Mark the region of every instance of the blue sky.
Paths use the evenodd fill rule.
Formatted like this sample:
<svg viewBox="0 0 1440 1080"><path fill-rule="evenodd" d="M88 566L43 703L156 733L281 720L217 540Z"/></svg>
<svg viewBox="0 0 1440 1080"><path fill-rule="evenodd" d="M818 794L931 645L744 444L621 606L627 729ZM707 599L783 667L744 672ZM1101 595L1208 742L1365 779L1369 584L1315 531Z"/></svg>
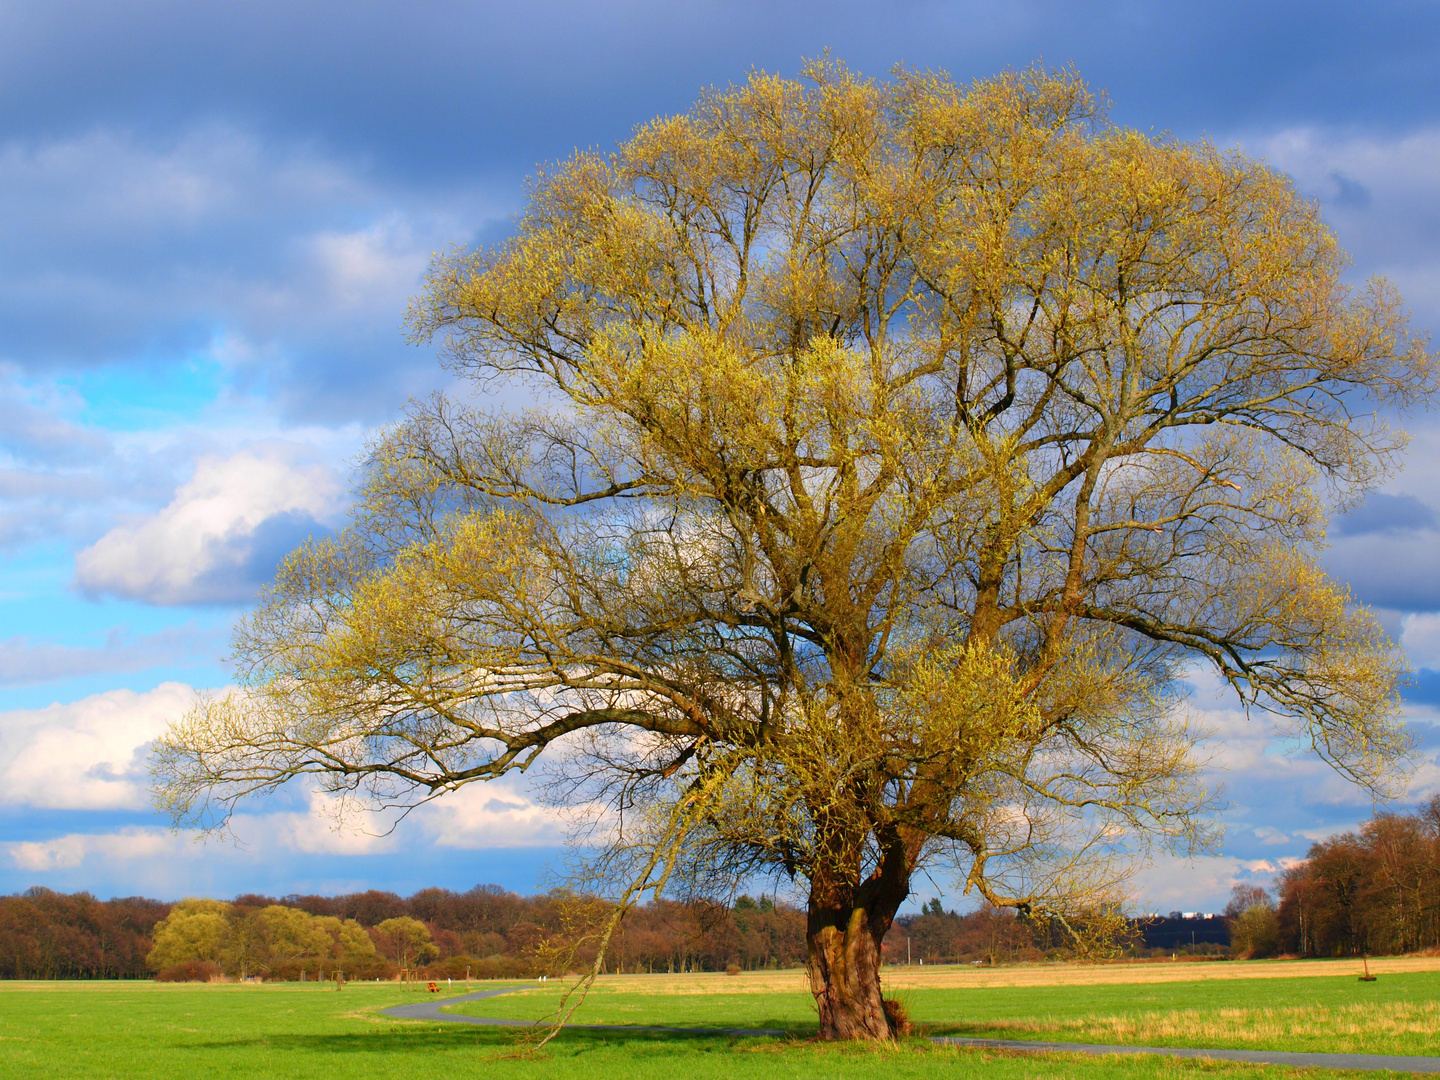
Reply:
<svg viewBox="0 0 1440 1080"><path fill-rule="evenodd" d="M969 79L1036 62L1073 66L1113 99L1112 117L1129 126L1240 147L1291 173L1353 255L1356 279L1382 272L1398 283L1420 328L1440 331L1440 7L1431 3L864 3L256 2L242 5L0 0L0 892L37 884L114 895L274 893L497 883L525 892L545 885L564 832L519 782L474 789L418 812L386 837L337 830L303 791L252 804L238 823L240 846L172 834L148 807L143 766L147 744L199 689L224 686L227 630L284 550L344 515L350 464L373 428L396 416L407 398L448 385L431 352L404 344L400 319L433 250L503 237L534 167L585 146L609 147L651 116L685 109L703 85L741 80L752 66L787 73L826 48L862 72L880 75L900 61ZM1371 804L1312 760L1288 754L1261 717L1246 718L1198 675L1190 706L1216 729L1215 766L1231 797L1223 851L1192 863L1159 862L1136 881L1142 907L1218 909L1235 880L1263 880L1314 840L1369 816ZM1421 413L1406 469L1334 528L1327 561L1407 648L1418 677L1406 705L1427 757L1408 799L1440 793L1440 489L1440 421ZM917 881L917 904L950 883Z"/></svg>

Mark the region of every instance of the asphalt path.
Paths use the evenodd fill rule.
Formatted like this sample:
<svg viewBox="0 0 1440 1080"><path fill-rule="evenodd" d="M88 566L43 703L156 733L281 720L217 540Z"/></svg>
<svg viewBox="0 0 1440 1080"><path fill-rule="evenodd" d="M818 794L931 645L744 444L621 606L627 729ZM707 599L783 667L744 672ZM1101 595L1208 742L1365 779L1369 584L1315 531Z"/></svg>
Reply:
<svg viewBox="0 0 1440 1080"><path fill-rule="evenodd" d="M930 1041L943 1045L1034 1053L1149 1054L1183 1058L1221 1060L1302 1067L1420 1073L1440 1073L1440 1057L1168 1047L1124 1046L1067 1042L1049 1042L934 1036ZM478 1017L440 1011L442 1007L511 993L521 986L480 991L444 999L433 998L414 1004L394 1006L380 1010L384 1014L401 1019L514 1027L537 1026L536 1022ZM644 1033L663 1033L699 1036L784 1036L790 1033L776 1029L717 1028L583 1024L567 1024L570 1029Z"/></svg>
<svg viewBox="0 0 1440 1080"><path fill-rule="evenodd" d="M1045 1042L936 1036L930 1041L945 1045L1042 1053L1064 1052L1096 1055L1111 1054L1151 1054L1185 1058L1215 1059L1250 1063L1340 1069L1421 1073L1440 1073L1440 1057L1195 1048L1127 1046L1061 1042Z"/></svg>

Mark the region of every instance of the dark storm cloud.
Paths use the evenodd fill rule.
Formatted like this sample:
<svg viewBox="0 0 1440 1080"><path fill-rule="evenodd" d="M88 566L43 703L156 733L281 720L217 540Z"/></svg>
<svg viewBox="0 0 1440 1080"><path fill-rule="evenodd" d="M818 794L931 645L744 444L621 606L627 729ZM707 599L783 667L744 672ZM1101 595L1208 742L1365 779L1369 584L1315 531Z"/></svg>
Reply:
<svg viewBox="0 0 1440 1080"><path fill-rule="evenodd" d="M684 108L701 84L739 79L751 65L788 72L826 47L866 72L881 73L897 61L947 68L963 79L1033 62L1075 63L1092 83L1111 88L1126 122L1193 131L1314 119L1403 125L1434 114L1440 91L1435 39L1440 9L1425 3L1220 3L1204 5L1029 3L770 3L752 2L510 3L414 2L194 4L177 2L100 4L53 0L0 7L0 131L12 137L83 131L97 123L158 130L184 126L197 116L217 117L270 132L316 137L373 153L387 171L429 178L446 173L520 173L579 144L607 144L657 112Z"/></svg>
<svg viewBox="0 0 1440 1080"><path fill-rule="evenodd" d="M1390 534L1437 528L1437 521L1434 512L1416 497L1408 495L1395 495L1377 492L1368 496L1362 505L1352 512L1337 518L1332 528L1332 536L1357 536L1376 533Z"/></svg>
<svg viewBox="0 0 1440 1080"><path fill-rule="evenodd" d="M1378 530L1347 537L1338 537L1323 559L1326 570L1338 580L1350 586L1357 600L1369 606L1404 612L1440 612L1440 533L1428 531L1389 532Z"/></svg>
<svg viewBox="0 0 1440 1080"><path fill-rule="evenodd" d="M16 211L0 216L0 360L30 375L118 362L159 369L200 356L223 362L241 391L259 391L308 423L384 416L409 395L427 392L441 378L431 354L405 345L401 326L406 299L417 289L431 251L478 236L504 208L475 188L437 190L378 179L363 160L323 155L305 143L269 143L241 129L214 124L163 137L100 129L75 137L0 144L0 202Z"/></svg>
<svg viewBox="0 0 1440 1080"><path fill-rule="evenodd" d="M120 361L159 369L189 355L218 354L241 390L270 397L287 418L333 424L389 416L400 401L443 384L430 353L403 345L400 319L431 250L500 236L522 197L521 178L579 146L609 146L655 114L686 109L702 85L740 80L752 65L787 72L824 49L877 76L897 62L948 68L961 80L1036 61L1071 64L1115 97L1117 120L1191 134L1310 122L1403 125L1429 117L1440 81L1432 59L1440 13L1423 6L1212 5L1198 12L1151 4L911 3L879 8L851 3L345 3L0 3L0 200L11 210L0 218L0 357L33 372ZM1326 162L1322 196L1358 209L1369 199L1369 175Z"/></svg>

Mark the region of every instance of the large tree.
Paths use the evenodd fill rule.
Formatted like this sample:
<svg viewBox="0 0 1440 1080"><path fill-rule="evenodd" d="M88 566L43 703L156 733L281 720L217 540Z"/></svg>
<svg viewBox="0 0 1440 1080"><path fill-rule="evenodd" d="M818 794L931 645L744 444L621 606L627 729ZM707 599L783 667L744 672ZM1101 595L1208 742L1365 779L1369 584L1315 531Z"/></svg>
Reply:
<svg viewBox="0 0 1440 1080"><path fill-rule="evenodd" d="M1318 568L1328 506L1355 499L1384 475L1404 441L1381 418L1432 392L1434 364L1386 282L1347 287L1336 240L1287 178L1239 154L1116 128L1076 76L1028 70L959 89L946 76L903 72L879 84L822 61L797 81L761 75L642 128L612 156L584 152L538 179L512 240L438 258L411 318L416 338L439 340L454 371L533 407L492 412L436 398L375 440L351 526L292 555L236 640L241 689L198 706L157 745L157 791L180 820L222 820L238 798L302 776L345 798L399 807L553 758L556 795L600 813L589 841L606 869L637 885L714 890L770 873L808 894L809 967L824 1038L889 1038L879 972L880 942L920 869L946 867L987 900L1084 932L1123 886L1117 853L1204 844L1212 805L1180 693L1186 671L1208 665L1250 706L1269 711L1344 774L1374 789L1391 783L1409 748L1395 693L1403 662L1372 618Z"/></svg>

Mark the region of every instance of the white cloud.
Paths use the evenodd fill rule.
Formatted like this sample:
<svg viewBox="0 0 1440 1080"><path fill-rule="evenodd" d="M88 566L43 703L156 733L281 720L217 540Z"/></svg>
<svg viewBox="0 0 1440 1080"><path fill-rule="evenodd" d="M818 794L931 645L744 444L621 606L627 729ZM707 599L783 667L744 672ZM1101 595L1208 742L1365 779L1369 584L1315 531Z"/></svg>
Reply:
<svg viewBox="0 0 1440 1080"><path fill-rule="evenodd" d="M99 878L125 879L124 888L179 895L215 889L202 883L218 876L232 878L238 891L254 890L275 867L294 867L286 873L292 880L307 878L314 863L323 859L334 871L334 859L355 860L345 890L373 886L374 858L393 864L395 856L405 852L432 863L443 849L520 852L528 848L551 849L563 843L564 829L559 814L537 804L524 790L524 780L506 780L477 784L421 808L387 833L384 819L361 814L337 822L331 805L320 793L310 792L304 809L267 812L264 801L257 801L233 820L233 840L198 844L193 836L153 827L133 827L91 832L74 832L39 840L0 842L0 852L16 871L70 882L72 888ZM32 798L37 790L71 791L85 762L105 757L128 760L128 786L97 789L92 785L63 804L68 807L107 808L136 806L143 802L137 756L144 748L140 743L127 755L125 748L143 734L153 737L164 725L163 721L131 727L129 737L115 739L117 750L97 753L90 747L101 700L116 698L117 692L85 700L88 723L60 720L57 741L80 747L79 761L62 775L55 775L56 743L47 742L27 755L22 774ZM172 684L144 696L156 698L176 687ZM474 860L478 870L487 865L482 855ZM38 713L55 717L59 706Z"/></svg>
<svg viewBox="0 0 1440 1080"><path fill-rule="evenodd" d="M537 801L524 778L507 777L487 782L476 782L415 808L407 815L353 811L341 816L335 803L316 790L309 792L304 810L267 812L263 802L250 803L232 822L233 833L244 844L311 854L346 855L374 855L398 852L418 843L441 849L483 850L557 846L566 842L567 830L564 814Z"/></svg>
<svg viewBox="0 0 1440 1080"><path fill-rule="evenodd" d="M256 585L267 577L277 558L312 531L323 531L321 523L338 509L340 487L332 472L320 464L297 464L293 447L275 446L238 452L227 458L201 457L191 480L180 487L169 504L145 521L116 527L77 555L75 581L82 590L92 594L108 593L157 604L244 602L252 596Z"/></svg>
<svg viewBox="0 0 1440 1080"><path fill-rule="evenodd" d="M552 846L564 843L567 835L566 820L560 812L535 800L524 781L507 777L496 781L474 783L418 809L410 819L428 834L439 847L470 849Z"/></svg>
<svg viewBox="0 0 1440 1080"><path fill-rule="evenodd" d="M1405 649L1411 664L1419 668L1440 669L1440 614L1430 613L1412 613L1404 616L1400 622L1400 642Z"/></svg>
<svg viewBox="0 0 1440 1080"><path fill-rule="evenodd" d="M1221 856L1189 860L1167 857L1158 858L1137 872L1130 883L1134 892L1137 910L1163 913L1174 909L1220 911L1232 887L1242 879L1249 879L1249 872L1239 859Z"/></svg>
<svg viewBox="0 0 1440 1080"><path fill-rule="evenodd" d="M429 262L429 254L408 221L394 215L364 230L320 233L308 239L307 245L330 303L337 309L370 309L393 306L397 298L416 293Z"/></svg>
<svg viewBox="0 0 1440 1080"><path fill-rule="evenodd" d="M134 827L103 834L69 834L48 840L16 842L2 845L17 868L38 873L78 867L97 857L116 862L145 861L178 858L184 854L184 847L190 842L179 836L160 829Z"/></svg>
<svg viewBox="0 0 1440 1080"><path fill-rule="evenodd" d="M0 797L0 802L39 808L101 810L142 809L149 805L144 757L149 743L161 734L170 721L179 717L194 701L195 691L183 684L170 682L144 693L116 689L67 704L57 704L41 709L0 713ZM52 858L61 858L65 849L57 849ZM42 858L38 848L28 857Z"/></svg>
<svg viewBox="0 0 1440 1080"><path fill-rule="evenodd" d="M1186 706L1198 725L1213 731L1206 779L1224 785L1228 805L1218 816L1226 831L1217 848L1192 859L1160 854L1131 881L1137 904L1147 910L1220 910L1236 882L1268 884L1277 874L1305 857L1311 843L1357 827L1377 809L1373 799L1291 738L1285 724L1258 709L1247 715L1227 688L1207 669L1199 668L1186 677L1194 689ZM1412 802L1440 788L1440 765L1429 759L1421 763L1406 797ZM1406 718L1417 726L1434 722L1433 710L1409 707Z"/></svg>
<svg viewBox="0 0 1440 1080"><path fill-rule="evenodd" d="M1321 200L1325 217L1364 273L1389 272L1413 302L1432 307L1440 300L1436 270L1440 262L1440 128L1431 127L1387 138L1314 127L1288 129L1246 142L1245 147L1291 175L1304 193Z"/></svg>

